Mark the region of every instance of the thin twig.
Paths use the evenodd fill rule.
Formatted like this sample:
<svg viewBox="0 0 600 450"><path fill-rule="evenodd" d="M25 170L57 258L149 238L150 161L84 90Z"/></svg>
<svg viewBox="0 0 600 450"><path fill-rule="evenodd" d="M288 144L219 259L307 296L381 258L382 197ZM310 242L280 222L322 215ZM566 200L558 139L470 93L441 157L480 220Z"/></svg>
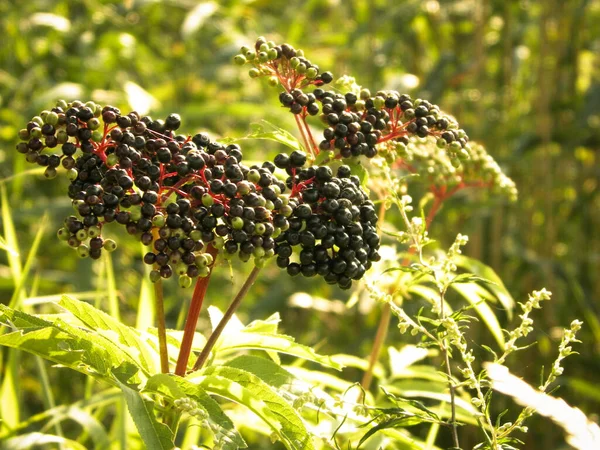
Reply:
<svg viewBox="0 0 600 450"><path fill-rule="evenodd" d="M260 271L260 267L254 267L250 274L237 294L217 326L212 333L194 365L193 370L194 371L201 369L207 360L210 353L216 342L220 336L223 330L233 315L257 278Z"/></svg>
<svg viewBox="0 0 600 450"><path fill-rule="evenodd" d="M387 336L387 331L389 327L391 318L391 306L387 303L383 306L378 327L369 358L368 370L364 373L361 385L365 391L369 390L373 377L373 369L379 358L380 353Z"/></svg>

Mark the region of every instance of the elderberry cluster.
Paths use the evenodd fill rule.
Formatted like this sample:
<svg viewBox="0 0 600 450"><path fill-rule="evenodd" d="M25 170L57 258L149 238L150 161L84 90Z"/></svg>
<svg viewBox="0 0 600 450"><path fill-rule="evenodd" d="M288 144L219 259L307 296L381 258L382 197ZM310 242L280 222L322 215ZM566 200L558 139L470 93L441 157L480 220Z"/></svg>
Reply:
<svg viewBox="0 0 600 450"><path fill-rule="evenodd" d="M372 205L346 166L338 170L338 178L334 178L329 167L303 167L308 159L302 151L278 155L275 161L245 166L240 146L235 144L225 145L212 141L203 133L187 136L175 133L182 123L175 113L159 121L133 112L122 114L116 107L77 102L68 103L60 101L56 107L37 116L19 134L22 140L16 148L26 155L28 161L47 167L47 176L52 177L61 163L67 169L70 182L68 193L77 214L67 218L57 234L83 257L100 258L103 249L114 251L116 243L101 236L104 225L115 221L150 248L142 260L153 267L151 277L152 281L177 275L183 288L191 285L193 278L207 276L218 250L227 257L237 255L243 262L252 259L258 266L277 253L279 266L283 264L282 249L287 245L289 249L300 245L300 264L286 264L289 273L294 274L296 265L307 276L321 274L329 282L348 288L352 279L359 279L377 257L379 241L374 229L377 218ZM274 175L276 164L290 175L286 183ZM345 236L352 236L351 244Z"/></svg>
<svg viewBox="0 0 600 450"><path fill-rule="evenodd" d="M272 41L268 41L263 37L258 37L253 49L246 46L242 47L239 54L234 57L234 62L239 65L250 64L254 67L249 70L249 75L253 78L261 76L269 76L273 86L285 80L291 80L294 85L303 86L312 85L319 86L333 82L333 75L329 72L320 72L320 68L304 57L303 51L295 49L289 44L278 45Z"/></svg>
<svg viewBox="0 0 600 450"><path fill-rule="evenodd" d="M322 134L324 138L319 145L320 150L337 150L343 159L362 155L370 159L378 154L378 144L389 142L408 143L410 137L416 136L422 138L433 136L438 139L438 146L445 148L453 156L462 159L468 158L468 137L451 119L440 112L439 107L425 100L417 99L413 101L409 95L391 91L380 91L373 98L368 90L362 90L359 96L351 92L344 95L317 88L313 93L317 100L322 103L322 118L327 127Z"/></svg>
<svg viewBox="0 0 600 450"><path fill-rule="evenodd" d="M349 167L342 164L337 170L337 176L333 176L331 168L327 166L313 166L297 170L293 154L289 157L283 153L274 158L277 166L286 170L290 176L285 183L293 190L301 195L292 195L290 201L293 211L285 226L285 230L276 240L277 265L293 276L300 274L306 277L321 275L328 284L336 284L343 289L351 288L352 280L359 280L371 266L372 262L379 260L379 237L375 231L378 218L373 204L361 187L359 178L352 174ZM293 249L297 247L301 249L298 256L298 262L292 262Z"/></svg>

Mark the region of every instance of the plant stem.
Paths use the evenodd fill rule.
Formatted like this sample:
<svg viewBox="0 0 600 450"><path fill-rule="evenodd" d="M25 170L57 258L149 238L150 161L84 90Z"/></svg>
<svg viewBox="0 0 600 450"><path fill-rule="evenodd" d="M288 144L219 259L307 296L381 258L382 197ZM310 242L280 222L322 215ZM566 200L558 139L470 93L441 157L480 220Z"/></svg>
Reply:
<svg viewBox="0 0 600 450"><path fill-rule="evenodd" d="M193 370L194 371L201 369L207 360L210 353L216 342L220 336L223 330L239 306L241 302L248 292L250 288L257 278L261 268L255 266L244 283L215 329L212 333L194 365Z"/></svg>
<svg viewBox="0 0 600 450"><path fill-rule="evenodd" d="M440 346L445 358L446 371L448 378L448 382L451 400L451 413L452 435L455 448L460 448L457 429L456 416L455 389L452 380L452 374L448 349L448 345L445 338L442 346ZM444 292L440 292L440 316L442 320L445 318L444 307Z"/></svg>
<svg viewBox="0 0 600 450"><path fill-rule="evenodd" d="M202 308L204 298L208 287L214 264L214 260L218 251L210 244L207 249L207 253L213 257L213 265L209 268L209 272L207 276L203 278L198 278L195 287L192 299L188 311L184 328L184 332L176 365L175 374L181 376L185 376L195 333L198 319Z"/></svg>
<svg viewBox="0 0 600 450"><path fill-rule="evenodd" d="M381 350L386 338L391 318L391 306L387 303L383 306L379 323L369 360L368 370L364 374L361 385L365 391L369 390L373 377L373 373L374 367L379 357Z"/></svg>
<svg viewBox="0 0 600 450"><path fill-rule="evenodd" d="M156 310L159 346L161 371L163 373L169 373L169 362L166 332L166 321L164 308L163 287L162 280L158 280L154 285L155 301L155 306Z"/></svg>
<svg viewBox="0 0 600 450"><path fill-rule="evenodd" d="M296 122L302 138L303 144L304 144L307 151L314 157L313 149L309 142L309 141L305 133L303 125L298 115L294 115Z"/></svg>

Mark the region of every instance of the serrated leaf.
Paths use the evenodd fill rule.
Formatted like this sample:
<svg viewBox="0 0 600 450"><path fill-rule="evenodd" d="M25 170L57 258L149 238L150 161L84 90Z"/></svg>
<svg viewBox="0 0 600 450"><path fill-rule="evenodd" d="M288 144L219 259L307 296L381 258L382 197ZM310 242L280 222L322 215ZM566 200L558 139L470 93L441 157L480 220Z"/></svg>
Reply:
<svg viewBox="0 0 600 450"><path fill-rule="evenodd" d="M78 319L92 330L109 332L108 334L100 333L108 339L114 335L115 341L121 343L121 348L129 354L134 360L139 362L147 374L154 373L157 371L156 351L155 353L148 343L142 339L138 331L121 323L109 315L95 308L91 305L85 302L80 301L64 294L58 304L73 314Z"/></svg>
<svg viewBox="0 0 600 450"><path fill-rule="evenodd" d="M41 319L35 316L13 310L0 304L0 319L6 324L7 328L14 328L17 323L23 327L0 337L0 345L20 349L86 374L111 382L111 370L117 370L124 376L132 377L139 369L137 363L116 344L79 327L75 327L67 323L58 316L52 321Z"/></svg>
<svg viewBox="0 0 600 450"><path fill-rule="evenodd" d="M294 376L279 365L268 359L256 356L247 355L243 355L227 362L225 365L252 373L271 386L278 388L289 384L294 381Z"/></svg>
<svg viewBox="0 0 600 450"><path fill-rule="evenodd" d="M238 139L234 139L233 142L248 139L261 139L273 141L284 145L294 150L303 151L305 150L298 139L286 130L275 125L265 120L259 121L261 122L251 124L251 132L244 137Z"/></svg>
<svg viewBox="0 0 600 450"><path fill-rule="evenodd" d="M173 442L174 438L173 433L168 426L159 422L156 418L154 412L154 403L151 399L144 398L140 392L122 383L117 382L124 395L128 408L130 414L148 450L172 450L174 447Z"/></svg>
<svg viewBox="0 0 600 450"><path fill-rule="evenodd" d="M222 337L222 342L219 346L218 353L228 353L236 351L249 349L271 351L287 354L318 363L325 366L339 370L343 369L343 366L328 356L319 355L310 347L297 343L294 338L286 335L266 333L259 333L243 330L238 333Z"/></svg>
<svg viewBox="0 0 600 450"><path fill-rule="evenodd" d="M146 384L144 390L161 394L168 397L173 400L186 397L195 400L198 404L208 415L213 424L218 425L228 437L236 448L246 448L247 446L245 442L235 427L233 423L223 411L217 402L200 386L180 377L166 374L158 374L151 377Z"/></svg>
<svg viewBox="0 0 600 450"><path fill-rule="evenodd" d="M477 260L463 255L456 255L454 258L456 265L475 275L479 276L485 279L492 281L494 284L485 285L495 296L505 309L509 320L511 320L515 306L515 302L502 281L492 268Z"/></svg>
<svg viewBox="0 0 600 450"><path fill-rule="evenodd" d="M196 382L207 391L226 398L247 407L256 414L277 434L289 450L313 450L314 446L311 438L302 419L298 414L274 389L252 373L232 367L222 366L213 366L208 368L200 374L193 377L192 381Z"/></svg>

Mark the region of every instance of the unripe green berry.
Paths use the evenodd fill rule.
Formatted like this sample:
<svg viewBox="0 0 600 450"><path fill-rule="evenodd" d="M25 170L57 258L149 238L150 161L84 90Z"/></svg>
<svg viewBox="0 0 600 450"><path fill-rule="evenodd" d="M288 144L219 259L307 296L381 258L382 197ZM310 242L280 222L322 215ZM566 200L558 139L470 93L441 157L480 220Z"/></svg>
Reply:
<svg viewBox="0 0 600 450"><path fill-rule="evenodd" d="M165 216L162 214L157 214L153 216L152 221L153 226L160 228L164 227L166 220Z"/></svg>
<svg viewBox="0 0 600 450"><path fill-rule="evenodd" d="M266 230L266 226L262 223L257 223L255 227L255 234L260 236L264 234Z"/></svg>
<svg viewBox="0 0 600 450"><path fill-rule="evenodd" d="M61 240L63 241L67 241L69 239L70 235L69 231L65 228L60 228L57 232L57 237Z"/></svg>
<svg viewBox="0 0 600 450"><path fill-rule="evenodd" d="M277 77L275 76L271 76L273 77L269 77L268 82L270 86L274 87L278 85L279 83L279 81Z"/></svg>
<svg viewBox="0 0 600 450"><path fill-rule="evenodd" d="M378 96L373 99L374 108L381 109L385 106L385 99L382 97Z"/></svg>
<svg viewBox="0 0 600 450"><path fill-rule="evenodd" d="M234 217L231 222L232 223L232 227L237 230L241 230L243 228L244 224L244 220L240 217Z"/></svg>
<svg viewBox="0 0 600 450"><path fill-rule="evenodd" d="M42 136L41 128L37 127L35 127L31 129L30 133L30 137L35 138L41 138Z"/></svg>
<svg viewBox="0 0 600 450"><path fill-rule="evenodd" d="M181 275L178 280L180 288L186 288L190 287L192 283L192 279L187 275Z"/></svg>
<svg viewBox="0 0 600 450"><path fill-rule="evenodd" d="M66 101L62 99L61 99L57 101L56 106L64 110L68 109L68 105Z"/></svg>
<svg viewBox="0 0 600 450"><path fill-rule="evenodd" d="M438 139L437 138L436 144L438 148L445 148L447 144L446 140L442 138Z"/></svg>
<svg viewBox="0 0 600 450"><path fill-rule="evenodd" d="M244 65L246 62L247 61L245 56L241 54L239 54L235 56L233 60L236 65Z"/></svg>
<svg viewBox="0 0 600 450"><path fill-rule="evenodd" d="M88 128L92 130L96 130L100 127L100 123L99 119L94 117L95 118L89 119L87 123Z"/></svg>
<svg viewBox="0 0 600 450"><path fill-rule="evenodd" d="M318 74L317 70L315 68L311 67L306 72L306 77L310 80L312 80L316 78Z"/></svg>
<svg viewBox="0 0 600 450"><path fill-rule="evenodd" d="M85 229L81 229L76 232L75 237L78 239L76 240L82 241L86 240L88 237L87 233Z"/></svg>
<svg viewBox="0 0 600 450"><path fill-rule="evenodd" d="M301 63L297 65L296 70L298 73L302 74L306 73L307 69L307 66L303 63Z"/></svg>
<svg viewBox="0 0 600 450"><path fill-rule="evenodd" d="M249 76L252 78L256 78L260 76L260 71L258 69L254 68L253 68L249 70Z"/></svg>
<svg viewBox="0 0 600 450"><path fill-rule="evenodd" d="M185 275L187 272L187 264L186 264L182 262L178 262L175 267L175 272L181 276Z"/></svg>
<svg viewBox="0 0 600 450"><path fill-rule="evenodd" d="M58 123L58 114L54 112L49 112L46 117L45 119L46 123L47 123L54 126L55 125Z"/></svg>
<svg viewBox="0 0 600 450"><path fill-rule="evenodd" d="M117 249L117 244L114 240L110 239L106 239L103 243L103 248L107 250L108 252L112 252Z"/></svg>
<svg viewBox="0 0 600 450"><path fill-rule="evenodd" d="M275 60L277 57L277 50L273 49L270 49L267 53L269 61L270 60Z"/></svg>
<svg viewBox="0 0 600 450"><path fill-rule="evenodd" d="M259 62L264 63L268 61L269 60L268 56L269 55L265 52L262 51L258 53L258 58Z"/></svg>
<svg viewBox="0 0 600 450"><path fill-rule="evenodd" d="M83 244L78 247L77 246L77 251L78 255L82 258L89 256L89 248L87 245Z"/></svg>
<svg viewBox="0 0 600 450"><path fill-rule="evenodd" d="M44 173L45 178L50 179L52 179L56 177L57 175L57 171L55 168L51 167L47 167Z"/></svg>
<svg viewBox="0 0 600 450"><path fill-rule="evenodd" d="M43 119L39 116L34 116L31 121L35 123L40 127L41 127L44 123Z"/></svg>
<svg viewBox="0 0 600 450"><path fill-rule="evenodd" d="M95 142L101 142L104 137L103 133L99 130L94 130L92 133L91 139Z"/></svg>
<svg viewBox="0 0 600 450"><path fill-rule="evenodd" d="M20 139L24 141L29 139L30 138L30 134L28 130L26 129L21 129L18 134L19 139Z"/></svg>
<svg viewBox="0 0 600 450"><path fill-rule="evenodd" d="M365 100L370 98L371 96L370 90L365 88L361 90L359 95L360 97L360 99Z"/></svg>
<svg viewBox="0 0 600 450"><path fill-rule="evenodd" d="M111 154L107 156L106 163L108 167L112 167L118 164L119 160L118 156L114 153L111 153Z"/></svg>
<svg viewBox="0 0 600 450"><path fill-rule="evenodd" d="M195 241L200 241L202 236L202 234L200 230L192 230L189 235L191 239L192 239Z"/></svg>
<svg viewBox="0 0 600 450"><path fill-rule="evenodd" d="M76 180L78 176L78 172L77 169L73 168L67 171L67 178L71 181L72 181Z"/></svg>
<svg viewBox="0 0 600 450"><path fill-rule="evenodd" d="M256 57L256 53L250 50L251 51L246 52L245 55L247 61L253 61Z"/></svg>
<svg viewBox="0 0 600 450"><path fill-rule="evenodd" d="M88 230L88 236L92 238L99 236L101 232L101 229L98 227L90 227Z"/></svg>
<svg viewBox="0 0 600 450"><path fill-rule="evenodd" d="M152 283L156 283L157 282L161 279L160 272L156 270L152 270L149 275L150 280Z"/></svg>
<svg viewBox="0 0 600 450"><path fill-rule="evenodd" d="M260 173L255 169L251 169L248 173L247 177L248 181L252 182L253 183L258 183L260 179Z"/></svg>
<svg viewBox="0 0 600 450"><path fill-rule="evenodd" d="M202 203L205 207L209 207L213 205L214 203L214 199L210 194L206 193L202 195Z"/></svg>
<svg viewBox="0 0 600 450"><path fill-rule="evenodd" d="M56 136L58 145L59 144L63 144L67 142L68 140L68 135L65 130L59 130Z"/></svg>
<svg viewBox="0 0 600 450"><path fill-rule="evenodd" d="M296 69L300 63L300 60L296 57L292 57L290 60L290 66L294 69Z"/></svg>

